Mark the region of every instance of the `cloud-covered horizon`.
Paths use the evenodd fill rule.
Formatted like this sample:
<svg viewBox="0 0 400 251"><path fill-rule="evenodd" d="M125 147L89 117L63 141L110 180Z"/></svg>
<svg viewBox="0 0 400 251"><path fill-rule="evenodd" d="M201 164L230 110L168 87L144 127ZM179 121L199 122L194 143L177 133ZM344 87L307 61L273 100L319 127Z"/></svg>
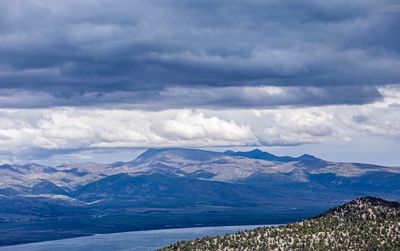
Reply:
<svg viewBox="0 0 400 251"><path fill-rule="evenodd" d="M314 151L319 148L324 149L339 144L352 148L347 154L355 153L367 146L371 150L387 151L387 154L393 154L393 149L378 148L384 142L396 145L400 138L400 86L381 87L382 100L368 105L340 105L305 107L280 107L273 109L169 109L157 111L130 109L88 107L71 107L28 109L0 109L0 159L6 162L41 161L62 155L64 162L68 155L72 162L77 158L83 161L89 157L77 157L83 152L112 152L155 147L194 147L198 148L219 147L231 148L242 147L293 147L309 145L315 145ZM382 155L376 157L375 163L393 163L391 159L383 159ZM364 146L359 146L361 139Z"/></svg>

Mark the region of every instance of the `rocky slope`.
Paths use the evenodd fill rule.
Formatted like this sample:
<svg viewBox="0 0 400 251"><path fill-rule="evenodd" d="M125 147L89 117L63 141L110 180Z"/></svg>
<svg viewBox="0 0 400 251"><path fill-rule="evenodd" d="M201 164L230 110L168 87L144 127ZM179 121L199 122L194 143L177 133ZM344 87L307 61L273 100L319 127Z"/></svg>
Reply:
<svg viewBox="0 0 400 251"><path fill-rule="evenodd" d="M278 227L262 228L219 237L207 237L199 240L185 241L174 244L163 249L160 251L181 250L275 250L388 250L400 250L400 203L386 201L375 197L362 197L344 205L332 209L322 215L312 219L299 222Z"/></svg>

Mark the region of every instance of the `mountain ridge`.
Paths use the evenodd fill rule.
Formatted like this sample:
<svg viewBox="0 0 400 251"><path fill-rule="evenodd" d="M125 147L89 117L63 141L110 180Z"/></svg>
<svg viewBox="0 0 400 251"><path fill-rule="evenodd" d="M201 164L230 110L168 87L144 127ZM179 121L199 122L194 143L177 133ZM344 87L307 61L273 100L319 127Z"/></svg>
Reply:
<svg viewBox="0 0 400 251"><path fill-rule="evenodd" d="M199 149L185 148L149 148L141 154L134 160L130 161L140 160L144 160L150 158L159 153L166 152L176 151L187 152L191 151L200 154L218 155L237 156L247 157L249 158L256 159L271 160L285 162L304 160L315 160L319 158L309 154L304 154L298 157L286 156L278 156L274 154L256 148L252 150L246 151L237 151L227 150L223 152L218 152Z"/></svg>
<svg viewBox="0 0 400 251"><path fill-rule="evenodd" d="M303 155L299 157L277 156L257 150L245 152L216 152L193 149L168 148L170 149L151 149L131 161L108 164L82 163L63 164L56 166L44 166L36 164L10 165L0 167L0 226L0 245L49 239L48 231L57 236L78 236L103 232L127 231L170 227L231 224L267 224L286 223L316 215L351 198L369 195L398 200L400 196L400 168L379 166L366 164L331 162L309 155ZM26 224L32 232L21 233L15 232ZM60 232L58 225L66 226L65 232ZM47 222L48 230L43 232L43 222ZM16 237L4 239L11 233Z"/></svg>
<svg viewBox="0 0 400 251"><path fill-rule="evenodd" d="M381 172L387 173L389 176L393 174L400 174L400 168L356 163L343 163L326 161L308 154L297 157L283 156L278 156L256 149L245 152L241 151L237 152L232 151L218 152L197 149L177 148L150 148L131 161L108 164L84 163L63 164L54 167L35 164L14 165L6 164L0 165L0 174L4 178L0 184L0 189L11 188L17 191L25 192L44 181L49 182L62 190L73 190L80 186L103 179L103 178L121 173L128 173L132 175L147 175L153 173L159 173L227 182L237 182L253 176L266 175L272 176L291 177L292 181L309 182L316 175L322 178L326 174L333 174L337 177L362 177L366 175Z"/></svg>

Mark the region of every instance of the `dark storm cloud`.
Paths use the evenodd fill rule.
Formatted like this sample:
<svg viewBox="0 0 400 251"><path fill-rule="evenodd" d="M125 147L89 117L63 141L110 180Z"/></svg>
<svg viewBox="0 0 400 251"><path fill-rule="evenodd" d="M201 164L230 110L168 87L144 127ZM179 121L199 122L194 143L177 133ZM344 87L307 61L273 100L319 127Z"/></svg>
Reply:
<svg viewBox="0 0 400 251"><path fill-rule="evenodd" d="M162 90L132 91L92 92L80 94L63 94L59 95L45 92L31 92L11 90L0 92L0 106L12 108L39 108L53 106L110 106L122 108L135 108L151 110L182 108L264 108L282 106L315 106L345 104L362 104L377 101L383 98L381 94L375 87L367 86L313 87L277 87L271 86L239 87L215 87L211 88L207 87L197 88L179 87L167 88Z"/></svg>
<svg viewBox="0 0 400 251"><path fill-rule="evenodd" d="M8 92L20 92L23 96L33 92L41 92L36 101L16 101L9 97L6 102L0 102L3 106L18 107L65 105L80 105L110 103L126 103L140 105L162 100L167 105L176 106L209 104L214 105L254 106L312 104L358 103L372 102L381 96L374 86L391 83L399 83L400 77L400 36L397 28L400 23L400 6L397 1L294 1L284 0L256 1L123 1L96 0L76 1L41 1L5 0L0 3L0 85L3 101ZM255 101L247 100L250 96L234 99L241 87L262 85L289 86L291 92L300 95L277 95ZM180 88L189 89L189 95L196 96L204 95L206 89L212 97L191 101L183 98L179 105L176 100L168 99L166 93ZM230 96L219 88L236 88ZM309 94L313 87L324 95Z"/></svg>

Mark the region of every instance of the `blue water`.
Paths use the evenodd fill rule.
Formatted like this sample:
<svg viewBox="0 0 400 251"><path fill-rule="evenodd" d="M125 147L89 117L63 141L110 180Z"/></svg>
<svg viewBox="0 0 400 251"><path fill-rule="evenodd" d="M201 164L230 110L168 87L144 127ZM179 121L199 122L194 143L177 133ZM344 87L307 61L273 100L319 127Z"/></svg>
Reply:
<svg viewBox="0 0 400 251"><path fill-rule="evenodd" d="M206 236L214 236L234 233L241 230L257 228L261 226L252 225L248 226L233 226L185 228L141 231L107 234L100 234L92 236L67 239L19 245L4 247L0 248L0 251L61 251L65 250L72 251L88 251L92 250L99 251L115 251L119 250L130 251L145 251L152 250L163 247L181 240L188 240Z"/></svg>

